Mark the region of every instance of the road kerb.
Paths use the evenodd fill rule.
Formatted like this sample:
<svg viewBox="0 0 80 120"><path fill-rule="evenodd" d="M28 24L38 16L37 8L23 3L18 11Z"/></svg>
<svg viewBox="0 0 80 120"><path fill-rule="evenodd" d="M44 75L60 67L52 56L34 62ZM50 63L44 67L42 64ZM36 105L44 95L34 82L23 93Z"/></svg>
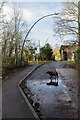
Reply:
<svg viewBox="0 0 80 120"><path fill-rule="evenodd" d="M25 101L29 107L35 119L36 119L40 120L37 114L29 101L27 97L22 90L20 86L23 81L30 75L31 75L31 73L39 67L43 65L42 63L41 65L39 65L34 68L26 75L21 79L18 85L19 90Z"/></svg>

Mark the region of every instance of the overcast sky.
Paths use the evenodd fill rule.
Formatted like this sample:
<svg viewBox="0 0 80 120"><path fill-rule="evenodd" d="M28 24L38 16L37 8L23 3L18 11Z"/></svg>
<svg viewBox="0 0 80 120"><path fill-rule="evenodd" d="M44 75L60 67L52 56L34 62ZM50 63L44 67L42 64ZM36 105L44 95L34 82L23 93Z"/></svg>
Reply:
<svg viewBox="0 0 80 120"><path fill-rule="evenodd" d="M61 11L63 7L63 3L61 2L14 2L16 3L10 2L9 4L9 2L5 5L4 10L6 14L9 13L14 6L14 5L18 7L20 7L21 11L22 11L23 15L22 19L26 21L25 22L28 24L28 28L30 28L30 27L36 20L45 15L59 12ZM46 17L48 18L45 18L37 23L33 29L31 31L29 35L30 39L31 37L34 43L35 42L37 45L38 41L39 40L40 40L40 44L41 46L45 45L45 44L47 40L48 44L49 42L52 47L55 47L57 43L59 45L61 44L61 40L56 38L57 37L53 36L53 31L54 33L53 29L54 25L54 18L50 17ZM7 18L8 19L9 19L8 15Z"/></svg>

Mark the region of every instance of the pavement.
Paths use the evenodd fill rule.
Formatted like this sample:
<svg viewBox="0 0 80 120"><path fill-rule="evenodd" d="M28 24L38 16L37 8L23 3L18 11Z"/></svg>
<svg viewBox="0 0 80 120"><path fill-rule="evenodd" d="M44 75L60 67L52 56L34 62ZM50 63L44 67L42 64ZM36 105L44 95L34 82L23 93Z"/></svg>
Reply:
<svg viewBox="0 0 80 120"><path fill-rule="evenodd" d="M67 86L68 90L68 92L73 102L76 106L77 110L79 107L79 103L78 105L79 101L79 88L80 90L79 85L79 79L80 81L79 74L79 70L71 67L66 64L70 62L63 62L59 61L54 64L54 65L58 70L59 75L61 78L63 83Z"/></svg>
<svg viewBox="0 0 80 120"><path fill-rule="evenodd" d="M2 117L2 70L1 67L2 69L1 61L0 59L0 120Z"/></svg>
<svg viewBox="0 0 80 120"><path fill-rule="evenodd" d="M17 71L17 72L12 74L3 82L2 87L2 101L3 99L2 104L2 118L32 118L30 119L34 118L34 117L27 104L25 103L23 98L22 97L18 88L18 84L21 79L30 71L37 65L32 65L34 66L29 66L31 67L26 68L23 70Z"/></svg>
<svg viewBox="0 0 80 120"><path fill-rule="evenodd" d="M0 78L0 120L2 117L2 82Z"/></svg>
<svg viewBox="0 0 80 120"><path fill-rule="evenodd" d="M75 104L77 109L78 109L78 95L79 97L78 88L78 71L74 69L70 68L62 68L57 70L59 71L59 72L61 76L63 83L67 86L68 90L68 92L70 96L72 99L72 100Z"/></svg>

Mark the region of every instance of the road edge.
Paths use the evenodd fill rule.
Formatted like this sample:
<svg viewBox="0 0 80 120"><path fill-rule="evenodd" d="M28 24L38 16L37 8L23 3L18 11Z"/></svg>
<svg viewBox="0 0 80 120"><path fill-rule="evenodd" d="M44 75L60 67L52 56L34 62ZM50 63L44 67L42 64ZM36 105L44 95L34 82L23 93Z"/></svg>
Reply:
<svg viewBox="0 0 80 120"><path fill-rule="evenodd" d="M39 67L43 65L42 63L41 65L39 65L35 67L26 75L19 81L18 86L20 92L26 103L30 109L30 110L32 113L35 119L41 120L40 119L32 106L27 97L24 93L20 86L23 81L30 75L31 75L31 73Z"/></svg>

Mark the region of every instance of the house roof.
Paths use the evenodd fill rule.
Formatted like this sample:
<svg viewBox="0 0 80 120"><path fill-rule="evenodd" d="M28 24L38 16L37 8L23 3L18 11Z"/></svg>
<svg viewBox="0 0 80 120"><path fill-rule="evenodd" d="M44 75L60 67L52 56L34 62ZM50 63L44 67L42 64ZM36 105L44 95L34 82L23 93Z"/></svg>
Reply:
<svg viewBox="0 0 80 120"><path fill-rule="evenodd" d="M61 45L62 50L64 50L64 49L69 47L69 45Z"/></svg>
<svg viewBox="0 0 80 120"><path fill-rule="evenodd" d="M61 45L62 50L66 49L67 48L79 47L77 46L79 45L75 42L73 43L68 44L70 45Z"/></svg>

